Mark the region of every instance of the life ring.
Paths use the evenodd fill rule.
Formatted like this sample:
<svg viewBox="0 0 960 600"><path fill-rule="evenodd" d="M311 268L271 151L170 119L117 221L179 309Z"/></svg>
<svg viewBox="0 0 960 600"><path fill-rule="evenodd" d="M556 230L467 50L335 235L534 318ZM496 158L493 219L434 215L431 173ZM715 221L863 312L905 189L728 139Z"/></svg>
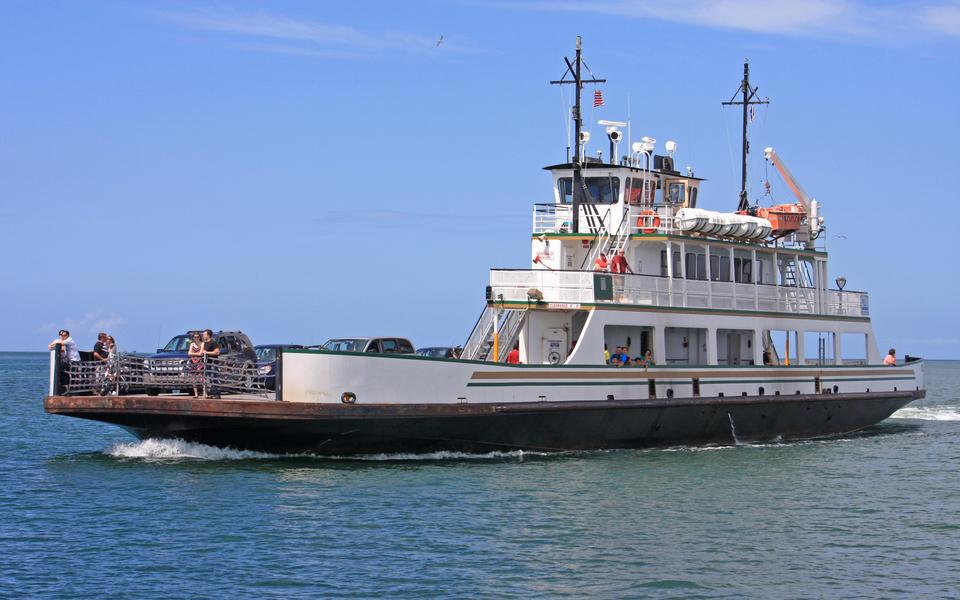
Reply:
<svg viewBox="0 0 960 600"><path fill-rule="evenodd" d="M656 233L661 223L659 216L654 210L646 209L640 212L637 222L637 227L640 228L643 233L648 234Z"/></svg>

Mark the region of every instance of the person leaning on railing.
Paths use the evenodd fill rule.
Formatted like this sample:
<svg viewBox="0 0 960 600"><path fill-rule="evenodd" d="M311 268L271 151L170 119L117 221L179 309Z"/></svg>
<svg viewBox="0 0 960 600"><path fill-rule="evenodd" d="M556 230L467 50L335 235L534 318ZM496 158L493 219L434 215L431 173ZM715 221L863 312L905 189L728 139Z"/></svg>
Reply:
<svg viewBox="0 0 960 600"><path fill-rule="evenodd" d="M59 345L61 364L61 372L62 378L61 382L64 388L69 384L69 376L71 366L77 366L80 362L80 356L77 344L70 335L69 330L61 329L58 338L54 340L48 345L48 349L52 351Z"/></svg>
<svg viewBox="0 0 960 600"><path fill-rule="evenodd" d="M890 348L888 352L883 361L883 366L896 366L896 351L894 348Z"/></svg>
<svg viewBox="0 0 960 600"><path fill-rule="evenodd" d="M219 387L217 385L217 380L219 376L217 365L221 351L219 343L214 339L212 330L208 329L203 331L202 339L203 343L202 350L205 363L205 379L209 384L206 390L206 397L220 399Z"/></svg>

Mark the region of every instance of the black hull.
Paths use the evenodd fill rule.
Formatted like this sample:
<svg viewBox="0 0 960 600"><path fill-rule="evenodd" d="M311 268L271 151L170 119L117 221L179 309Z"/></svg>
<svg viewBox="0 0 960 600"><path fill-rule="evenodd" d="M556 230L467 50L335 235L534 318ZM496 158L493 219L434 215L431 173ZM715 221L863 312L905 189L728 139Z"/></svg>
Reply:
<svg viewBox="0 0 960 600"><path fill-rule="evenodd" d="M478 453L515 450L558 451L720 444L832 436L852 432L880 422L911 401L922 396L924 391L813 395L599 401L582 402L464 405L342 405L136 397L106 398L50 397L44 404L48 412L118 424L140 438L173 438L210 445L276 453L307 453L333 455L451 451Z"/></svg>

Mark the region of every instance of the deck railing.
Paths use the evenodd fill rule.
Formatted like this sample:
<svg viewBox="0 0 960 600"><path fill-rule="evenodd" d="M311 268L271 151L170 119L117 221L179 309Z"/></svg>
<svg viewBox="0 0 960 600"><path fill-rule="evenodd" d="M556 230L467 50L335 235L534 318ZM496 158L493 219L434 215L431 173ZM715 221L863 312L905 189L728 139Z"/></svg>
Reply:
<svg viewBox="0 0 960 600"><path fill-rule="evenodd" d="M595 303L628 304L662 307L682 307L791 313L796 314L819 314L856 317L869 317L868 294L861 292L830 290L826 291L826 302L819 302L817 290L813 288L681 279L646 275L618 274L584 271L554 271L544 270L494 270L490 272L490 283L494 298L508 302L534 302L539 295L531 291L536 290L543 296L542 303L567 304Z"/></svg>
<svg viewBox="0 0 960 600"><path fill-rule="evenodd" d="M176 392L192 394L195 388L199 396L219 396L223 394L239 394L272 397L276 392L266 389L264 380L259 377L256 366L225 358L219 359L205 356L199 357L195 361L190 358L146 358L136 355L120 353L105 361L95 360L67 361L57 348L51 352L51 381L50 390L52 395L128 395L155 394Z"/></svg>

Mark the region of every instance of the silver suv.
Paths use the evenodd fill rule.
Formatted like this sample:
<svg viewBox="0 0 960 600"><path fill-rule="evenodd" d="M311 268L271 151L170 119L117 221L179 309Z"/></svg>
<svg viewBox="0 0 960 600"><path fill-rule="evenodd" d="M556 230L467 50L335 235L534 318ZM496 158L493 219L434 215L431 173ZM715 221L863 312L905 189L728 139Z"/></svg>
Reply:
<svg viewBox="0 0 960 600"><path fill-rule="evenodd" d="M318 349L345 352L359 352L393 354L415 354L415 349L412 343L405 338L385 337L377 337L375 338L337 338L331 339L321 345Z"/></svg>

